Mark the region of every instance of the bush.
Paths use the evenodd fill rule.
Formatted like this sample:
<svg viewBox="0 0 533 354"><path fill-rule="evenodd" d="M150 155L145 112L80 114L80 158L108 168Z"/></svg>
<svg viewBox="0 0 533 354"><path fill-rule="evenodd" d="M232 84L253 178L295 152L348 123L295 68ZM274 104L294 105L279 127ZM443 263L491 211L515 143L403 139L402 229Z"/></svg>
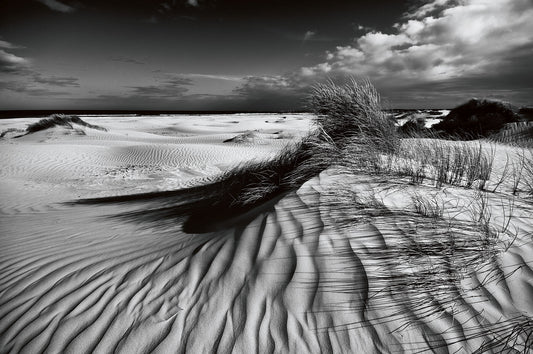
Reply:
<svg viewBox="0 0 533 354"><path fill-rule="evenodd" d="M502 102L486 100L471 99L470 101L451 110L449 114L440 122L433 126L433 129L440 131L449 136L458 136L464 139L475 139L485 137L498 132L505 124L517 121L518 117L513 111L510 105Z"/></svg>

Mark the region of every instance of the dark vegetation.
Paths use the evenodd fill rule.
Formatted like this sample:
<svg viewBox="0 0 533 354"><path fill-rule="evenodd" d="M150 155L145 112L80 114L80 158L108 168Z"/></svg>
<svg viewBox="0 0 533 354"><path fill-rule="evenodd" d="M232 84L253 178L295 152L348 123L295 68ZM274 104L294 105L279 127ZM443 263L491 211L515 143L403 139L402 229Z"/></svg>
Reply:
<svg viewBox="0 0 533 354"><path fill-rule="evenodd" d="M398 128L398 133L403 137L410 137L423 136L429 134L430 130L425 127L426 120L422 117L416 117L418 118L411 119Z"/></svg>
<svg viewBox="0 0 533 354"><path fill-rule="evenodd" d="M34 133L40 131L58 126L67 127L65 128L74 129L72 124L76 124L85 127L103 131L107 130L103 127L99 126L90 124L84 121L77 116L73 116L58 114L53 114L48 118L44 118L35 123L29 125L26 129L26 134Z"/></svg>
<svg viewBox="0 0 533 354"><path fill-rule="evenodd" d="M236 143L238 144L254 142L252 141L257 138L257 134L253 131L248 131L246 132L238 135L232 138L224 140L223 143Z"/></svg>
<svg viewBox="0 0 533 354"><path fill-rule="evenodd" d="M316 125L326 139L341 149L351 145L366 146L378 151L394 151L397 147L399 142L394 121L382 110L379 94L369 81L357 81L353 79L349 83L339 86L331 82L315 85L310 98L310 107L316 115Z"/></svg>
<svg viewBox="0 0 533 354"><path fill-rule="evenodd" d="M482 138L487 137L500 131L506 124L518 121L519 117L514 112L511 105L498 101L471 99L471 100L455 108L440 122L433 126L433 129L440 132L445 136L452 136L467 140Z"/></svg>
<svg viewBox="0 0 533 354"><path fill-rule="evenodd" d="M521 107L518 111L518 114L523 121L533 121L533 106L523 106L525 107Z"/></svg>
<svg viewBox="0 0 533 354"><path fill-rule="evenodd" d="M11 134L18 134L14 136L17 137L24 135L22 134L25 133L25 130L14 128L10 128L0 133L0 138L3 138Z"/></svg>

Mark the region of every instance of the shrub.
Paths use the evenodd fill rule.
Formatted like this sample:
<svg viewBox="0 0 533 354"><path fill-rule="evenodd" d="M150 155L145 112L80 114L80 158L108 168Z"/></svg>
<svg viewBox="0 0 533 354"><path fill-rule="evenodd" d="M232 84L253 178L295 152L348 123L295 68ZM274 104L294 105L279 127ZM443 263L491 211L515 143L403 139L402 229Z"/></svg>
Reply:
<svg viewBox="0 0 533 354"><path fill-rule="evenodd" d="M434 130L441 131L447 135L458 136L464 139L474 139L488 136L497 132L507 123L510 123L518 120L518 116L513 111L510 105L497 101L473 99L451 110L449 114L440 122L433 126Z"/></svg>

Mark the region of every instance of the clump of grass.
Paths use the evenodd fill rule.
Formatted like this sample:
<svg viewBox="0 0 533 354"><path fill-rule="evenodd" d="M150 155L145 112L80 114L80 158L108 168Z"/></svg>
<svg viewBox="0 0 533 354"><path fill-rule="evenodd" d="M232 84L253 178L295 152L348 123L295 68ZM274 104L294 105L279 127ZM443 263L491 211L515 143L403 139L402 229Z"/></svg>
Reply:
<svg viewBox="0 0 533 354"><path fill-rule="evenodd" d="M526 192L531 196L533 196L533 149L523 149L519 154L519 163L522 169L523 181L523 187Z"/></svg>
<svg viewBox="0 0 533 354"><path fill-rule="evenodd" d="M342 149L349 146L359 145L377 151L391 152L396 150L399 140L394 122L381 108L380 94L368 80L356 80L352 78L345 85L337 85L331 81L315 85L309 99L311 109L316 115L316 123L320 130L338 146Z"/></svg>
<svg viewBox="0 0 533 354"><path fill-rule="evenodd" d="M25 133L25 130L21 129L14 128L11 128L7 129L1 133L0 134L0 138L2 138L9 134L16 133ZM18 135L14 137L18 137L22 135Z"/></svg>
<svg viewBox="0 0 533 354"><path fill-rule="evenodd" d="M430 134L430 130L425 127L426 123L426 117L414 117L406 122L401 126L397 128L399 133L403 137L417 137L426 135Z"/></svg>
<svg viewBox="0 0 533 354"><path fill-rule="evenodd" d="M527 122L519 122L509 123L504 126L499 132L489 137L489 139L493 141L512 145L527 148L533 148L533 122L531 121Z"/></svg>
<svg viewBox="0 0 533 354"><path fill-rule="evenodd" d="M523 192L529 196L533 196L533 148L523 148L513 155L515 158L511 159L507 156L507 160L499 179L495 186L494 191L503 183L505 179L509 179L511 183L511 194L516 195Z"/></svg>
<svg viewBox="0 0 533 354"><path fill-rule="evenodd" d="M484 189L487 182L491 176L494 158L494 150L486 151L481 143L476 145L466 142L450 142L437 139L409 139L403 141L399 149L394 154L383 155L375 166L376 172L408 177L412 183L419 184L428 179L434 181L435 186L439 188L446 184L471 188L477 183L477 188Z"/></svg>
<svg viewBox="0 0 533 354"><path fill-rule="evenodd" d="M223 175L220 181L226 194L230 196L231 202L229 206L236 208L248 207L269 199L281 193L298 188L305 182L333 164L356 159L361 156L367 157L383 151L391 152L395 150L399 141L393 121L381 109L379 94L369 81L357 81L353 79L347 84L339 86L331 82L315 85L309 100L311 107L316 114L315 123L316 131L297 144L283 151L271 161L241 165Z"/></svg>
<svg viewBox="0 0 533 354"><path fill-rule="evenodd" d="M251 143L257 138L257 136L256 132L252 131L247 131L232 138L224 140L223 143L234 143L238 144Z"/></svg>
<svg viewBox="0 0 533 354"><path fill-rule="evenodd" d="M338 154L337 147L323 140L317 135L311 135L296 144L289 146L283 150L272 160L242 164L224 173L217 182L223 194L214 205L221 205L229 203L228 207L237 208L249 207L285 192L295 189L334 163Z"/></svg>
<svg viewBox="0 0 533 354"><path fill-rule="evenodd" d="M70 129L74 129L73 124L75 124L89 128L104 131L106 131L106 128L99 126L90 124L84 121L77 116L73 116L60 114L53 114L48 118L44 118L35 123L29 125L26 129L26 134L34 133L40 131L51 128L57 126L61 126L66 127Z"/></svg>
<svg viewBox="0 0 533 354"><path fill-rule="evenodd" d="M431 218L438 219L443 217L445 208L443 201L441 200L435 195L430 196L429 198L422 194L414 192L411 198L415 211L419 214Z"/></svg>

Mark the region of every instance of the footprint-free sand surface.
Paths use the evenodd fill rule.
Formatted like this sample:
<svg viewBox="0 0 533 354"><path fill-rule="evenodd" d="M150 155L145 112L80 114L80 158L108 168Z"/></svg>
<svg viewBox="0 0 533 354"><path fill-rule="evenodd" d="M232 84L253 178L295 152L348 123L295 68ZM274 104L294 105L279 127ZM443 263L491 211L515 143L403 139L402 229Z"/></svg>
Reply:
<svg viewBox="0 0 533 354"><path fill-rule="evenodd" d="M285 146L307 134L311 127L310 116L296 114L144 117L81 117L86 121L108 130L55 128L16 138L8 136L0 140L0 351L18 353L231 353L306 353L447 352L451 353L494 352L528 352L533 345L533 205L530 197L505 192L486 193L481 200L477 190L455 187L415 186L388 179L330 168L297 189L250 211L247 216L205 232L183 231L183 219L165 213L165 217L153 218L155 211L187 202L187 193L103 203L68 203L81 199L173 190L210 183L218 174L243 161L271 158ZM417 193L446 206L446 214L440 219L419 215L413 210L412 196ZM500 232L492 244L471 222L482 206L491 211L491 226ZM498 144L494 179L515 148ZM22 129L34 119L0 120L0 132L12 127ZM219 211L207 209L195 217L209 225ZM222 142L242 134L248 137L237 142Z"/></svg>

